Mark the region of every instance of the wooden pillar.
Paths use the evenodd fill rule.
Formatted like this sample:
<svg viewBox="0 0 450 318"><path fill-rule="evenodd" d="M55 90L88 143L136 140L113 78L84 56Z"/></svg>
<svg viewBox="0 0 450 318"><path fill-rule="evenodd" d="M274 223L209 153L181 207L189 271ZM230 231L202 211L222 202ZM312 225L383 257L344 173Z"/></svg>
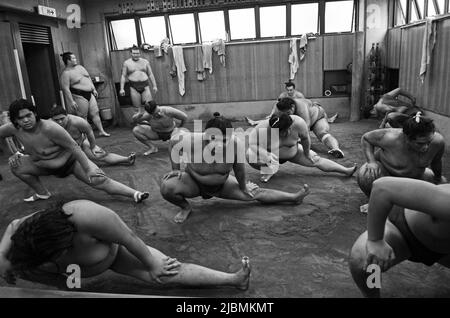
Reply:
<svg viewBox="0 0 450 318"><path fill-rule="evenodd" d="M382 55L382 64L386 66L386 49L385 40L387 32L389 19L388 8L388 2L384 0L358 0L359 12L359 24L355 33L352 75L352 88L351 105L350 120L355 121L360 119L363 109L373 106L368 104L367 97L368 78L367 74L368 64L368 55L373 43L379 43L379 47Z"/></svg>

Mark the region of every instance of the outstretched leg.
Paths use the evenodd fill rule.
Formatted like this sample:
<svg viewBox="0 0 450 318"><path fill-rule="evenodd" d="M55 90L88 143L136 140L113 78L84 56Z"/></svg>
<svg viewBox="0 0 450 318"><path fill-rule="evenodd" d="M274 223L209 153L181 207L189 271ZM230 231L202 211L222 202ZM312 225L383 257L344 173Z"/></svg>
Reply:
<svg viewBox="0 0 450 318"><path fill-rule="evenodd" d="M108 177L104 176L100 176L95 178L95 180L89 180L80 164L76 161L73 171L74 176L78 179L91 186L97 189L102 190L109 194L114 195L120 195L128 197L133 198L134 201L138 203L148 198L150 193L146 192L141 192L131 188Z"/></svg>
<svg viewBox="0 0 450 318"><path fill-rule="evenodd" d="M234 176L230 175L227 180L222 189L217 195L218 198L246 201L256 201L264 203L291 203L300 204L309 193L309 188L306 184L297 192L291 193L277 190L261 188L251 182L246 186L250 190L250 194L243 192L240 188L237 180Z"/></svg>
<svg viewBox="0 0 450 318"><path fill-rule="evenodd" d="M133 165L135 161L136 157L136 153L131 153L127 156L124 156L113 153L108 153L101 149L103 152L100 154L95 155L89 145L89 142L85 139L81 147L89 159L98 165L109 165L109 166L121 164L129 165Z"/></svg>
<svg viewBox="0 0 450 318"><path fill-rule="evenodd" d="M347 176L352 176L356 172L357 168L356 164L350 167L345 167L331 160L318 156L314 151L310 150L315 162L313 163L308 160L304 154L302 146L298 143L298 151L295 157L289 160L291 162L304 166L311 167L315 167L325 172L337 172L343 174Z"/></svg>
<svg viewBox="0 0 450 318"><path fill-rule="evenodd" d="M215 287L230 286L244 290L248 289L251 269L249 265L248 258L243 260L241 269L234 273L227 273L215 270L195 264L182 263L177 269L178 273L171 276L165 276L159 277L159 282L154 280L149 273L149 269L144 266L141 262L124 247L120 245L115 262L111 265L110 269L121 274L128 275L149 283L162 284L166 286L208 287ZM147 245L152 257L159 260L159 264L163 265L164 260L168 257L158 250Z"/></svg>

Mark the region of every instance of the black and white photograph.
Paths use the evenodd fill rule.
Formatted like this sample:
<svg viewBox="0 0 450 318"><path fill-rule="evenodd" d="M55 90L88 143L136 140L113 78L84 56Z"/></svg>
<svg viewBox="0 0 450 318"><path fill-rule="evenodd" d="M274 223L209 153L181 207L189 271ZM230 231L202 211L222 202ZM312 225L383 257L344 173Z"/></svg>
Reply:
<svg viewBox="0 0 450 318"><path fill-rule="evenodd" d="M0 0L0 298L121 298L174 299L164 309L175 314L281 313L277 299L446 298L450 296L450 0Z"/></svg>

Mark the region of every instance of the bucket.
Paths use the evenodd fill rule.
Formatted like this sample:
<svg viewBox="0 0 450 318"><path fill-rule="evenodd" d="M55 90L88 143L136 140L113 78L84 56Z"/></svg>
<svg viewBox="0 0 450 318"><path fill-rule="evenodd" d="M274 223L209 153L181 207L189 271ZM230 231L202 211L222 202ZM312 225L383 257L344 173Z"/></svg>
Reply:
<svg viewBox="0 0 450 318"><path fill-rule="evenodd" d="M100 115L102 119L106 121L106 120L110 120L114 117L112 117L112 112L110 108L104 108L106 109L101 109L100 111Z"/></svg>

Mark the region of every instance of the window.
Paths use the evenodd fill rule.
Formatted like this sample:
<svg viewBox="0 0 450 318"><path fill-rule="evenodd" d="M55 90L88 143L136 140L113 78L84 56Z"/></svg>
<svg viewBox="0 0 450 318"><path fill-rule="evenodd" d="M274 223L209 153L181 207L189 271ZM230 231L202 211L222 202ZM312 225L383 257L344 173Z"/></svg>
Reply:
<svg viewBox="0 0 450 318"><path fill-rule="evenodd" d="M437 3L438 9L438 14L444 14L445 12L444 13L445 7L445 0L436 0L435 2ZM433 0L429 0L430 3Z"/></svg>
<svg viewBox="0 0 450 318"><path fill-rule="evenodd" d="M433 0L429 0L428 3L428 9L427 16L434 16L438 14L438 12L436 10L435 6L433 2Z"/></svg>
<svg viewBox="0 0 450 318"><path fill-rule="evenodd" d="M416 2L418 6L419 16L421 19L425 18L424 11L425 4L425 0L416 0ZM431 3L432 0L430 0Z"/></svg>
<svg viewBox="0 0 450 318"><path fill-rule="evenodd" d="M173 44L197 43L196 34L196 30L194 18L194 13L189 13L185 14L171 15L169 16L170 26L171 35L172 35Z"/></svg>
<svg viewBox="0 0 450 318"><path fill-rule="evenodd" d="M286 36L286 5L278 6L260 7L260 31L261 37L265 37Z"/></svg>
<svg viewBox="0 0 450 318"><path fill-rule="evenodd" d="M111 21L111 34L113 47L112 49L120 50L129 48L133 46L133 45L137 45L137 39L135 23L135 19L128 19L124 20L117 20Z"/></svg>
<svg viewBox="0 0 450 318"><path fill-rule="evenodd" d="M235 39L247 39L256 37L255 26L255 13L253 8L249 8L245 9L239 9L229 10L230 34L230 39L234 40Z"/></svg>
<svg viewBox="0 0 450 318"><path fill-rule="evenodd" d="M419 15L418 14L418 9L415 4L415 2L410 0L410 10L411 14L409 23L410 22L414 22L420 19Z"/></svg>
<svg viewBox="0 0 450 318"><path fill-rule="evenodd" d="M141 31L143 39L143 43L154 45L156 44L159 45L163 39L167 37L166 33L166 29L164 16L157 16L155 17L149 17L140 19L141 25Z"/></svg>
<svg viewBox="0 0 450 318"><path fill-rule="evenodd" d="M291 6L291 35L297 35L304 34L312 32L313 33L318 33L318 3L311 3L307 4L295 4Z"/></svg>
<svg viewBox="0 0 450 318"><path fill-rule="evenodd" d="M338 32L352 32L353 12L353 1L331 1L325 3L325 33Z"/></svg>
<svg viewBox="0 0 450 318"><path fill-rule="evenodd" d="M206 42L211 41L218 39L226 40L226 36L224 15L223 11L213 11L211 12L203 12L199 13L199 19L201 38L202 42Z"/></svg>
<svg viewBox="0 0 450 318"><path fill-rule="evenodd" d="M404 25L406 22L406 0L398 0L396 1L395 14L395 26Z"/></svg>

